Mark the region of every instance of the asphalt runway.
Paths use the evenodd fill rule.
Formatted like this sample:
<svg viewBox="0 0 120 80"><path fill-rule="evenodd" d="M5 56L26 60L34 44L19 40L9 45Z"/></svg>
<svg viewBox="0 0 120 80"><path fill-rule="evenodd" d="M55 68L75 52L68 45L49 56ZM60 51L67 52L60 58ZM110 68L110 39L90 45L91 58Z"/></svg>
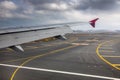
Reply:
<svg viewBox="0 0 120 80"><path fill-rule="evenodd" d="M105 33L87 34L83 34L77 33L75 34L68 34L65 36L69 39L65 40L56 40L45 42L38 41L24 44L22 45L25 50L25 52L21 53L17 53L8 48L4 49L0 49L0 80L120 80L120 34Z"/></svg>

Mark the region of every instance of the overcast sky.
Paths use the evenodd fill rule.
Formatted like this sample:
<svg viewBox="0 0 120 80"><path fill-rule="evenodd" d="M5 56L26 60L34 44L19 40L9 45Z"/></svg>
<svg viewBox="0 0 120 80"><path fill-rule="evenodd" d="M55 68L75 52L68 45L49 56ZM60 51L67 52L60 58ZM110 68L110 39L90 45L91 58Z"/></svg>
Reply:
<svg viewBox="0 0 120 80"><path fill-rule="evenodd" d="M0 0L0 27L4 27L19 26L31 26L36 25L51 24L64 22L81 21L88 21L97 17L101 19L97 22L96 30L97 29L101 29L114 30L119 29L120 31L120 0ZM85 29L83 30L92 29L89 24L82 24L78 27L73 27L76 29L81 29L79 30Z"/></svg>

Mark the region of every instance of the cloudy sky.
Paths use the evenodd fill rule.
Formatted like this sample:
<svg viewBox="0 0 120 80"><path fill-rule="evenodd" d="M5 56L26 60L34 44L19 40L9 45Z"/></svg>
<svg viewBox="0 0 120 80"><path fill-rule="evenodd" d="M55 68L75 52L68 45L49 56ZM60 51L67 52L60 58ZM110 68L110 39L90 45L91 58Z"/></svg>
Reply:
<svg viewBox="0 0 120 80"><path fill-rule="evenodd" d="M32 26L48 24L52 24L66 22L84 21L88 21L97 17L101 19L97 22L97 26L96 29L100 29L115 30L120 30L120 0L0 0L0 25L1 29L3 27L26 26ZM87 24L79 24L81 25L73 28L82 30L93 29Z"/></svg>

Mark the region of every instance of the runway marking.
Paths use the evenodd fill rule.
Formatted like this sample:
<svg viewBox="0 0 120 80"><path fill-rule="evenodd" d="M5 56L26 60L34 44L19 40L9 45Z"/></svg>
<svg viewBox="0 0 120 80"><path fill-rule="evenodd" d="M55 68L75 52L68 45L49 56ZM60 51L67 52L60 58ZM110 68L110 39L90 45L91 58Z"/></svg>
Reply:
<svg viewBox="0 0 120 80"><path fill-rule="evenodd" d="M120 70L120 68L119 68L115 66L110 62L107 60L101 55L99 50L102 46L103 45L107 43L113 41L111 40L109 41L107 41L102 43L97 46L96 51L97 55L105 62L109 65L118 70Z"/></svg>
<svg viewBox="0 0 120 80"><path fill-rule="evenodd" d="M33 57L23 62L20 66L16 68L11 77L10 80L13 80L14 77L18 71L22 66L35 59L38 58L48 55L52 54L65 50L70 49L78 46L68 46L70 47L66 47L61 49L55 50L45 54L41 54Z"/></svg>
<svg viewBox="0 0 120 80"><path fill-rule="evenodd" d="M89 45L89 43L70 43L73 45L77 45L75 46L79 45L77 46L82 45Z"/></svg>
<svg viewBox="0 0 120 80"><path fill-rule="evenodd" d="M120 66L120 64L112 64L115 66Z"/></svg>
<svg viewBox="0 0 120 80"><path fill-rule="evenodd" d="M10 48L7 48L7 50L12 51L14 51Z"/></svg>
<svg viewBox="0 0 120 80"><path fill-rule="evenodd" d="M120 66L120 64L112 64L115 66Z"/></svg>
<svg viewBox="0 0 120 80"><path fill-rule="evenodd" d="M56 70L49 69L39 68L30 67L24 66L11 65L7 64L0 64L0 66L4 66L9 67L18 68L18 67L22 69L34 70L39 71L48 72L62 74L70 75L79 76L89 77L102 79L117 80L120 80L120 78L109 77L96 75L86 74L73 72L64 71Z"/></svg>
<svg viewBox="0 0 120 80"><path fill-rule="evenodd" d="M39 47L30 46L30 49L28 45L28 48L24 48L27 50L33 49L42 48L53 46L64 44L72 43L73 42L78 40L78 38L68 41L56 43L52 43L50 46L50 44L48 45L42 46L44 47L39 46Z"/></svg>
<svg viewBox="0 0 120 80"><path fill-rule="evenodd" d="M12 52L14 51L10 48L6 48L5 50L0 51L1 52Z"/></svg>
<svg viewBox="0 0 120 80"><path fill-rule="evenodd" d="M34 46L25 46L28 48L38 48L40 47Z"/></svg>
<svg viewBox="0 0 120 80"><path fill-rule="evenodd" d="M107 55L101 55L104 57L116 58L120 58L120 56L115 56L109 55L111 56Z"/></svg>
<svg viewBox="0 0 120 80"><path fill-rule="evenodd" d="M2 62L0 62L0 63L8 63L8 62L14 62L14 61L25 60L25 59L28 59L34 57L34 56L30 56L30 57L20 58L20 59L9 60L9 61L2 61ZM47 45L42 48L48 47L48 46L55 46L60 44L54 44L54 45ZM76 41L77 39L73 39L73 40L68 42L69 43ZM27 48L24 49L29 50L30 48L27 49ZM38 47L38 48L41 48L41 47ZM77 47L78 45L76 45ZM32 46L29 46L32 47ZM63 44L63 42L62 43ZM31 48L31 49L33 49ZM36 55L35 56L36 56Z"/></svg>
<svg viewBox="0 0 120 80"><path fill-rule="evenodd" d="M105 47L112 47L114 45L102 45Z"/></svg>
<svg viewBox="0 0 120 80"><path fill-rule="evenodd" d="M9 51L0 51L1 52L11 52Z"/></svg>
<svg viewBox="0 0 120 80"><path fill-rule="evenodd" d="M55 43L50 45L46 45L42 47L41 46L35 47L37 46L27 46L23 49L28 50L40 48L45 48L46 47L59 45L63 44L67 43L65 44L71 43L78 40L78 38L74 39L70 41L67 41L55 44ZM1 52L14 52L12 49L8 48L6 49L9 51L0 51ZM26 44L30 44L31 42L30 43L26 43ZM36 41L36 43L37 43L37 42Z"/></svg>
<svg viewBox="0 0 120 80"><path fill-rule="evenodd" d="M95 42L100 40L92 39L94 40L85 40L88 42Z"/></svg>
<svg viewBox="0 0 120 80"><path fill-rule="evenodd" d="M100 50L100 52L114 52L116 51L108 50Z"/></svg>
<svg viewBox="0 0 120 80"><path fill-rule="evenodd" d="M107 50L112 50L114 48L110 47L103 47L100 49Z"/></svg>
<svg viewBox="0 0 120 80"><path fill-rule="evenodd" d="M1 63L6 63L18 61L28 59L33 57L35 56L32 56L28 57L17 59L6 61L4 61L0 62Z"/></svg>
<svg viewBox="0 0 120 80"><path fill-rule="evenodd" d="M40 47L34 46L27 46L23 49L27 50L40 48L42 47L38 46Z"/></svg>
<svg viewBox="0 0 120 80"><path fill-rule="evenodd" d="M67 44L74 42L78 40L78 38L76 38L69 41L61 42L57 43L53 43L52 45L56 45Z"/></svg>

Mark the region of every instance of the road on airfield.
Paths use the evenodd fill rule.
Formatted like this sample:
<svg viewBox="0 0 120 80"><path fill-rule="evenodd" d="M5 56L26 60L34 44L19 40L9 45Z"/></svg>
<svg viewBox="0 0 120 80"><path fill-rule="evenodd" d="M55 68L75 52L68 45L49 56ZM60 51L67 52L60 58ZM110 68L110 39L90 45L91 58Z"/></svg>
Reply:
<svg viewBox="0 0 120 80"><path fill-rule="evenodd" d="M118 34L101 33L93 34L84 34L77 33L73 34L68 34L65 36L69 39L65 40L56 40L45 42L38 41L24 44L22 45L25 50L25 52L21 53L17 53L7 48L5 49L0 49L0 80L120 80L120 35Z"/></svg>

